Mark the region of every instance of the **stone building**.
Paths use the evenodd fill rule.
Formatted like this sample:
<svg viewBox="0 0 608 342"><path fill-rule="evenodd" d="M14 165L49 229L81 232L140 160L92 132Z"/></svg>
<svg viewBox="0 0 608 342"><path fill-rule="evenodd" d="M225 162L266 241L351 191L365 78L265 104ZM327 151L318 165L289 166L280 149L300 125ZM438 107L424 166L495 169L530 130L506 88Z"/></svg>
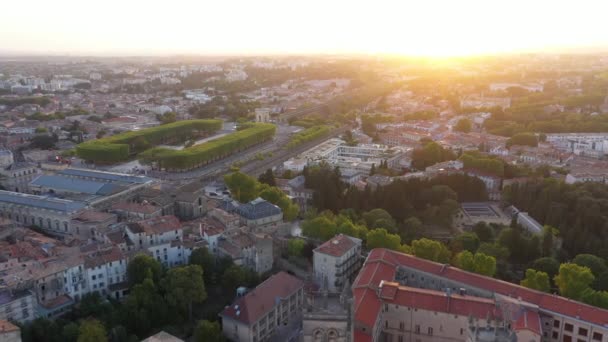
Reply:
<svg viewBox="0 0 608 342"><path fill-rule="evenodd" d="M193 182L191 183L179 188L174 195L175 207L174 214L182 220L190 220L198 218L202 216L206 213L206 198L204 194L204 189L199 182Z"/></svg>
<svg viewBox="0 0 608 342"><path fill-rule="evenodd" d="M351 315L352 295L350 287L347 283L342 293L329 293L325 287L322 287L320 291L309 291L306 296L306 302L303 314L302 331L301 342L348 342L352 341L351 330Z"/></svg>
<svg viewBox="0 0 608 342"><path fill-rule="evenodd" d="M313 250L313 281L319 286L323 286L326 282L328 291L333 292L341 291L343 285L347 283L352 283L362 263L361 254L361 246L362 240L345 235L340 234L329 240Z"/></svg>
<svg viewBox="0 0 608 342"><path fill-rule="evenodd" d="M258 122L270 122L270 110L266 108L256 108L255 111L255 121Z"/></svg>
<svg viewBox="0 0 608 342"><path fill-rule="evenodd" d="M299 319L304 302L304 283L299 279L283 271L273 275L244 296L238 298L229 306L224 309L219 315L222 320L222 331L224 336L231 341L238 342L250 342L267 341L274 335L280 326L285 325L292 321Z"/></svg>
<svg viewBox="0 0 608 342"><path fill-rule="evenodd" d="M608 311L552 294L541 292L506 282L386 249L374 249L368 255L364 265L352 286L354 299L353 334L354 342L383 341L511 341L608 341Z"/></svg>
<svg viewBox="0 0 608 342"><path fill-rule="evenodd" d="M19 222L26 226L35 225L52 235L64 237L72 234L72 219L76 217L85 208L85 204L74 201L19 193L0 190L0 216Z"/></svg>

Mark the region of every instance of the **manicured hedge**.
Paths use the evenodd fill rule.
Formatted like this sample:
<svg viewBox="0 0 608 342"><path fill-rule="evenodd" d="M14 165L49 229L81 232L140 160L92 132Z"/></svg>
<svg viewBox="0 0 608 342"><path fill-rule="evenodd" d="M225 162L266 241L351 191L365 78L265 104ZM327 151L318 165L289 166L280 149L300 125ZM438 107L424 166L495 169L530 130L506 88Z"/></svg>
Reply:
<svg viewBox="0 0 608 342"><path fill-rule="evenodd" d="M202 133L209 133L221 129L222 125L222 120L187 120L136 131L127 132L100 139L85 142L76 147L76 152L78 156L86 160L96 162L107 163L116 162L128 159L129 156L143 151L151 146L155 146L161 144L185 141L191 138L198 136Z"/></svg>
<svg viewBox="0 0 608 342"><path fill-rule="evenodd" d="M330 133L330 127L323 125L318 126L314 126L299 132L292 137L290 141L287 145L287 148L292 148L297 146L303 143L308 142L328 134Z"/></svg>
<svg viewBox="0 0 608 342"><path fill-rule="evenodd" d="M199 167L212 161L221 159L226 157L233 153L241 151L254 145L267 140L273 137L276 131L276 126L272 124L259 123L253 125L249 128L197 145L181 150L175 150L164 148L154 148L144 152L139 155L140 160L145 163L149 163L156 162L160 168L171 170L184 170Z"/></svg>

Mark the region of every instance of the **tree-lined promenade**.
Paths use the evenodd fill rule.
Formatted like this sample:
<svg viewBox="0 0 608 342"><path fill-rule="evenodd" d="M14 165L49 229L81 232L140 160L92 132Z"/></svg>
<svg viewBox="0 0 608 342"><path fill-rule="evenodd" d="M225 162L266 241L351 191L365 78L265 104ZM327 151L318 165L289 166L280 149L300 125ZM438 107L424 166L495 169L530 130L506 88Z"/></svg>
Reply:
<svg viewBox="0 0 608 342"><path fill-rule="evenodd" d="M197 145L180 150L159 147L150 149L140 154L139 157L142 163L155 164L156 168L173 171L177 171L188 170L203 166L209 163L226 157L234 153L239 152L270 139L276 134L276 126L272 124L261 123L257 123L243 130Z"/></svg>
<svg viewBox="0 0 608 342"><path fill-rule="evenodd" d="M97 163L104 163L109 164L127 160L130 157L157 145L182 142L202 136L208 135L222 128L222 121L214 119L206 119L204 120L193 120L181 121L137 131L132 131L123 133L100 139L89 141L81 144L76 147L76 154L81 158L85 160Z"/></svg>

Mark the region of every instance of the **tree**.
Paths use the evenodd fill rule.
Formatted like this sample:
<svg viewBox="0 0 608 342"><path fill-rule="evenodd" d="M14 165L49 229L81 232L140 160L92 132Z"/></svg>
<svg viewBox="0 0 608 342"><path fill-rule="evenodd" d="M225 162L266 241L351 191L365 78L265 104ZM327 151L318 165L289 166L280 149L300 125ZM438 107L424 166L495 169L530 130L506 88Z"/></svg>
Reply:
<svg viewBox="0 0 608 342"><path fill-rule="evenodd" d="M267 184L270 186L276 186L276 183L273 171L271 169L267 169L266 171L259 176L258 181L261 183Z"/></svg>
<svg viewBox="0 0 608 342"><path fill-rule="evenodd" d="M414 149L412 156L412 166L418 169L423 169L429 166L443 161L452 160L456 159L456 155L452 152L443 148L442 146L435 142L428 142L423 148L419 149Z"/></svg>
<svg viewBox="0 0 608 342"><path fill-rule="evenodd" d="M399 251L401 247L401 238L396 234L392 234L388 233L386 229L381 228L371 230L367 233L366 238L367 243L366 245L369 250L376 248L386 248L394 250Z"/></svg>
<svg viewBox="0 0 608 342"><path fill-rule="evenodd" d="M534 147L538 146L538 137L533 133L517 133L507 140L506 144L505 144L508 149L512 146L517 145L530 146Z"/></svg>
<svg viewBox="0 0 608 342"><path fill-rule="evenodd" d="M311 220L307 220L302 223L302 233L306 236L313 238L319 239L325 241L331 238L336 235L337 228L334 222L324 215L320 215Z"/></svg>
<svg viewBox="0 0 608 342"><path fill-rule="evenodd" d="M130 293L125 302L125 307L126 315L125 324L130 330L140 335L147 334L152 327L161 326L165 324L169 321L170 317L165 299L161 295L157 287L150 276L132 287Z"/></svg>
<svg viewBox="0 0 608 342"><path fill-rule="evenodd" d="M368 228L371 229L380 228L384 228L392 233L396 232L396 224L394 220L390 214L386 210L379 208L377 208L370 211L363 213L362 217L366 222Z"/></svg>
<svg viewBox="0 0 608 342"><path fill-rule="evenodd" d="M247 276L244 270L240 267L236 265L232 265L227 269L224 272L222 276L222 284L226 289L230 293L234 294L237 288L241 286L246 286Z"/></svg>
<svg viewBox="0 0 608 342"><path fill-rule="evenodd" d="M547 273L539 271L532 269L527 269L526 271L525 278L520 283L522 286L544 292L550 292L550 286L549 277Z"/></svg>
<svg viewBox="0 0 608 342"><path fill-rule="evenodd" d="M221 332L220 326L218 322L216 321L201 320L197 325L194 332L194 342L224 342L225 340Z"/></svg>
<svg viewBox="0 0 608 342"><path fill-rule="evenodd" d="M481 253L495 257L498 260L505 260L509 257L510 253L508 249L496 243L489 243L485 242L480 244L480 246L476 252Z"/></svg>
<svg viewBox="0 0 608 342"><path fill-rule="evenodd" d="M533 262L532 267L535 270L546 273L551 280L558 274L560 266L559 262L555 259L551 257L544 257L537 259Z"/></svg>
<svg viewBox="0 0 608 342"><path fill-rule="evenodd" d="M559 274L555 276L554 280L562 296L576 300L582 300L585 290L589 289L594 280L594 277L590 269L573 263L560 264Z"/></svg>
<svg viewBox="0 0 608 342"><path fill-rule="evenodd" d="M167 113L157 115L156 117L161 123L161 125L172 123L177 121L177 114L174 112L165 112Z"/></svg>
<svg viewBox="0 0 608 342"><path fill-rule="evenodd" d="M431 240L426 238L421 239L412 241L412 250L415 256L429 260L442 263L448 263L451 257L451 253L450 252L445 245L438 241Z"/></svg>
<svg viewBox="0 0 608 342"><path fill-rule="evenodd" d="M62 337L62 341L69 342L75 342L78 340L79 334L79 328L78 324L74 322L71 322L63 326L61 335Z"/></svg>
<svg viewBox="0 0 608 342"><path fill-rule="evenodd" d="M494 232L492 228L486 223L482 221L483 222L479 222L474 225L472 230L477 236L481 242L490 242L494 240Z"/></svg>
<svg viewBox="0 0 608 342"><path fill-rule="evenodd" d="M461 118L456 124L454 127L454 130L457 131L461 132L468 133L471 131L472 125L471 121L469 119L465 118Z"/></svg>
<svg viewBox="0 0 608 342"><path fill-rule="evenodd" d="M302 239L297 238L293 238L288 241L288 252L290 256L294 256L297 257L301 256L305 246L306 242Z"/></svg>
<svg viewBox="0 0 608 342"><path fill-rule="evenodd" d="M466 250L456 255L455 262L458 267L467 271L476 273L492 277L496 272L496 260L494 257L486 255L482 253L476 253L474 254L467 250Z"/></svg>
<svg viewBox="0 0 608 342"><path fill-rule="evenodd" d="M591 271L595 278L595 279L592 285L593 289L603 290L608 288L608 284L604 281L608 278L608 268L606 265L605 260L601 258L591 254L578 254L571 262L581 266L588 267Z"/></svg>
<svg viewBox="0 0 608 342"><path fill-rule="evenodd" d="M475 253L479 247L480 243L480 240L475 233L465 232L458 235L451 243L452 251L458 252L464 250L468 251L472 253Z"/></svg>
<svg viewBox="0 0 608 342"><path fill-rule="evenodd" d="M589 268L594 276L596 277L605 272L608 271L608 267L606 265L605 261L601 258L591 254L578 254L572 261L572 263Z"/></svg>
<svg viewBox="0 0 608 342"><path fill-rule="evenodd" d="M107 342L107 338L106 331L103 325L98 320L92 319L88 319L83 321L80 325L78 338L77 342Z"/></svg>
<svg viewBox="0 0 608 342"><path fill-rule="evenodd" d="M553 255L554 249L554 228L551 227L546 225L543 227L541 247L541 252L542 256L549 257Z"/></svg>
<svg viewBox="0 0 608 342"><path fill-rule="evenodd" d="M474 266L475 264L474 272L480 274L491 277L495 275L496 271L496 258L484 254L479 252L474 254Z"/></svg>
<svg viewBox="0 0 608 342"><path fill-rule="evenodd" d="M147 277L151 277L154 283L159 283L162 272L162 266L157 260L150 256L145 254L137 254L129 263L127 269L127 277L130 285L133 286L136 284L142 283Z"/></svg>
<svg viewBox="0 0 608 342"><path fill-rule="evenodd" d="M418 237L422 234L423 228L422 222L416 217L412 216L403 221L403 228L400 234L403 242L407 241L408 242Z"/></svg>
<svg viewBox="0 0 608 342"><path fill-rule="evenodd" d="M173 268L168 271L163 283L166 294L167 303L177 308L180 313L186 314L191 321L192 317L192 303L200 303L207 299L207 295L203 278L203 271L201 267L197 265L189 265L187 266Z"/></svg>
<svg viewBox="0 0 608 342"><path fill-rule="evenodd" d="M190 254L189 264L193 265L197 265L201 267L203 271L203 276L206 284L209 284L212 279L212 276L215 263L215 259L213 255L209 251L206 247L201 247L203 248L198 248L192 251L191 256Z"/></svg>
<svg viewBox="0 0 608 342"><path fill-rule="evenodd" d="M224 180L226 184L230 190L233 196L240 202L245 203L250 201L258 197L258 190L257 183L256 179L241 172L234 172L234 173L224 176Z"/></svg>
<svg viewBox="0 0 608 342"><path fill-rule="evenodd" d="M55 143L59 140L55 137L57 136L48 135L44 134L45 135L37 135L32 138L29 147L31 148L35 148L47 150L55 148Z"/></svg>

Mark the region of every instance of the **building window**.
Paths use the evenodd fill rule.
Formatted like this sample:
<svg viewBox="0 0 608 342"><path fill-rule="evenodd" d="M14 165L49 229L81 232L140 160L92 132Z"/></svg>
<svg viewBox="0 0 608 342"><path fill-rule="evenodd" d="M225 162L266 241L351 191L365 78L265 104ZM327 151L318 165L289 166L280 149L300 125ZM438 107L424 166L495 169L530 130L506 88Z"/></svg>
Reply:
<svg viewBox="0 0 608 342"><path fill-rule="evenodd" d="M559 333L560 332L554 331L553 330L552 337L554 339L558 339Z"/></svg>
<svg viewBox="0 0 608 342"><path fill-rule="evenodd" d="M562 341L563 342L572 342L572 337L568 335L564 335Z"/></svg>
<svg viewBox="0 0 608 342"><path fill-rule="evenodd" d="M405 326L404 322L400 322L399 329L403 331L405 327Z"/></svg>
<svg viewBox="0 0 608 342"><path fill-rule="evenodd" d="M432 336L433 334L433 328L431 327L429 327L427 331L429 333L427 334Z"/></svg>
<svg viewBox="0 0 608 342"><path fill-rule="evenodd" d="M553 326L556 328L559 328L560 326L560 321L558 320L554 320Z"/></svg>
<svg viewBox="0 0 608 342"><path fill-rule="evenodd" d="M460 328L460 335L463 335L464 331L464 329L462 328Z"/></svg>
<svg viewBox="0 0 608 342"><path fill-rule="evenodd" d="M588 330L584 328L580 328L579 326L578 333L579 335L583 336L587 336L588 334Z"/></svg>
<svg viewBox="0 0 608 342"><path fill-rule="evenodd" d="M388 329L389 328L389 324L388 321L385 321L385 328Z"/></svg>
<svg viewBox="0 0 608 342"><path fill-rule="evenodd" d="M593 340L600 341L603 339L603 335L601 333L595 332L593 334Z"/></svg>
<svg viewBox="0 0 608 342"><path fill-rule="evenodd" d="M418 334L420 333L420 325L415 325L415 333Z"/></svg>
<svg viewBox="0 0 608 342"><path fill-rule="evenodd" d="M565 323L564 330L570 332L574 331L573 330L573 325L569 323Z"/></svg>

